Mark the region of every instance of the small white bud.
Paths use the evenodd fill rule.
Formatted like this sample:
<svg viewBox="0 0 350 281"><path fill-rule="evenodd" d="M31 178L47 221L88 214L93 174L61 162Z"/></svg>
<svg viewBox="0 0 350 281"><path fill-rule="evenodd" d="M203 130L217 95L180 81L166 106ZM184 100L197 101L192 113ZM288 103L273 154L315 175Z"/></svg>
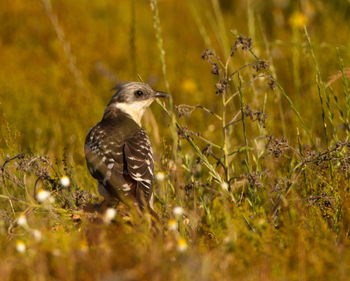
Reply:
<svg viewBox="0 0 350 281"><path fill-rule="evenodd" d="M42 237L42 234L39 230L35 229L32 231L32 234L35 240L40 241L41 241Z"/></svg>
<svg viewBox="0 0 350 281"><path fill-rule="evenodd" d="M28 226L26 216L23 214L19 216L17 220L17 223L19 226L26 227Z"/></svg>
<svg viewBox="0 0 350 281"><path fill-rule="evenodd" d="M48 200L49 198L50 200L51 195L49 191L43 189L39 189L36 195L37 200L40 202L44 202Z"/></svg>
<svg viewBox="0 0 350 281"><path fill-rule="evenodd" d="M158 172L156 175L156 180L161 182L165 180L165 173L163 172Z"/></svg>
<svg viewBox="0 0 350 281"><path fill-rule="evenodd" d="M109 224L115 217L117 212L116 209L112 208L108 208L105 213L103 219L104 223Z"/></svg>
<svg viewBox="0 0 350 281"><path fill-rule="evenodd" d="M174 208L173 211L174 216L177 217L181 216L184 212L183 208L180 206L178 206Z"/></svg>
<svg viewBox="0 0 350 281"><path fill-rule="evenodd" d="M20 240L16 241L16 248L17 252L22 253L24 253L26 250L26 246L24 242Z"/></svg>
<svg viewBox="0 0 350 281"><path fill-rule="evenodd" d="M223 182L221 183L221 187L224 191L228 191L228 188L229 186L227 182Z"/></svg>
<svg viewBox="0 0 350 281"><path fill-rule="evenodd" d="M178 230L178 222L176 220L172 219L168 221L168 229L172 231L174 231Z"/></svg>
<svg viewBox="0 0 350 281"><path fill-rule="evenodd" d="M68 176L63 176L60 180L60 184L64 187L69 187L70 183L70 180Z"/></svg>

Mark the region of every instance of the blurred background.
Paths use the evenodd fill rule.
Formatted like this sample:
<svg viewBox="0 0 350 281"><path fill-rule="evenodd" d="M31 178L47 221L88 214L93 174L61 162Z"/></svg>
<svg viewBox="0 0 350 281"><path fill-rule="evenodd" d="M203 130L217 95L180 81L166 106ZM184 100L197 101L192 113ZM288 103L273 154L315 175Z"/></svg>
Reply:
<svg viewBox="0 0 350 281"><path fill-rule="evenodd" d="M51 1L47 0L27 1L1 0L0 21L0 135L1 158L21 152L48 155L54 162L65 158L77 170L84 173L73 173L81 184L88 178L83 151L84 140L89 129L101 119L104 108L113 94L112 87L119 82L144 80L157 90L166 90L150 1L121 0L115 1L90 0L88 4L84 1ZM315 66L305 37L304 26L307 27L322 78L325 83L331 82L340 104L344 102L344 89L339 69L339 56L343 61L344 67L349 66L349 33L350 3L344 0L334 1L251 0L239 1L194 0L188 1L160 0L158 7L170 91L175 104L202 105L215 112L220 111L220 99L215 93L216 78L211 74L210 65L201 58L205 48L212 48L224 62L238 34L252 38L254 51L260 58L267 61L273 73L293 102L318 144L325 145ZM245 100L255 110L264 109L268 116L266 123L268 133L280 138L285 137L294 145L297 141L297 131L305 143L311 143L290 106L278 91L271 91L264 81L256 81L254 87L246 89ZM143 125L150 135L157 160L156 169L160 168L159 159L170 157L171 153L172 136L169 130L170 120L155 102L144 118ZM188 118L181 118L181 123L215 143L222 143L221 134L216 133L221 123L206 112L197 110ZM233 58L230 64L232 71L253 60L246 54L240 53ZM242 146L244 142L240 127L230 130L232 149ZM340 135L345 133L339 113L335 117L335 125ZM239 109L239 103L234 102L228 114L233 116ZM84 184L85 189L95 189L94 184ZM207 144L196 139L201 150ZM255 128L255 137L262 133ZM192 148L188 152L193 156Z"/></svg>
<svg viewBox="0 0 350 281"><path fill-rule="evenodd" d="M1 145L2 151L11 144L17 144L14 149L59 156L65 147L76 163L83 164L83 142L88 129L101 118L104 108L113 93L110 89L118 82L137 80L139 75L154 87L161 90L165 88L149 2L125 0L111 1L92 0L87 3L83 1L39 1L1 0L0 21L0 91ZM177 1L172 0L161 0L158 4L165 51L168 77L174 103L201 104L215 110L216 97L213 79L208 65L200 58L206 47L212 47L221 58L225 57L225 51L235 40L233 33L252 37L256 52L274 67L277 78L302 114L308 125L316 131L322 129L315 115L319 109L310 110L310 106L318 101L317 89L314 84L315 78L311 56L307 48L303 25L307 26L320 66L321 73L324 80L337 73L339 69L336 51L337 46L345 64L349 66L349 28L350 8L349 1L268 0L220 1L224 22L217 21L214 1L206 0ZM161 131L166 133L168 122L157 105L153 104L152 108ZM270 120L280 118L275 112L276 95L269 93L267 107ZM290 126L296 120L287 104L282 100L286 121ZM198 132L209 126L203 122L203 115L192 115ZM281 125L275 124L273 128L276 134L282 134ZM151 127L146 116L145 127L152 131ZM233 62L238 68L244 58Z"/></svg>

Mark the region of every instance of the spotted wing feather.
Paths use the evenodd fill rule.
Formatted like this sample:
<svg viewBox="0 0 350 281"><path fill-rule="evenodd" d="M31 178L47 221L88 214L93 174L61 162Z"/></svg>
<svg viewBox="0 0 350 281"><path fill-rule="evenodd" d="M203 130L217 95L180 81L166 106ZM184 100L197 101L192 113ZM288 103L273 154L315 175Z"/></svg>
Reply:
<svg viewBox="0 0 350 281"><path fill-rule="evenodd" d="M154 165L152 148L147 134L144 130L140 128L132 137L126 140L124 147L124 155L128 173L132 179L137 182L137 187L136 194L138 201L146 200L148 203L152 195L152 188Z"/></svg>
<svg viewBox="0 0 350 281"><path fill-rule="evenodd" d="M85 152L88 168L93 177L99 181L99 184L103 186L111 196L120 197L120 191L128 192L131 191L134 184L129 176L127 176L127 171L125 165L124 154L123 150L124 144L121 140L111 134L106 134L105 130L102 126L96 125L89 133L86 140L85 148Z"/></svg>

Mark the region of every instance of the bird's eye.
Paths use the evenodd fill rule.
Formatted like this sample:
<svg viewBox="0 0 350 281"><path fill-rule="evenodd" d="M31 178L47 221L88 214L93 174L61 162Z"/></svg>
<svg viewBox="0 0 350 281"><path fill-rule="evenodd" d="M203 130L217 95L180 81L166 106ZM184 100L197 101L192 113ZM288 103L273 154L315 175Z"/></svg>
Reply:
<svg viewBox="0 0 350 281"><path fill-rule="evenodd" d="M136 91L135 92L135 96L139 97L143 96L144 93L142 92L144 91L138 90Z"/></svg>

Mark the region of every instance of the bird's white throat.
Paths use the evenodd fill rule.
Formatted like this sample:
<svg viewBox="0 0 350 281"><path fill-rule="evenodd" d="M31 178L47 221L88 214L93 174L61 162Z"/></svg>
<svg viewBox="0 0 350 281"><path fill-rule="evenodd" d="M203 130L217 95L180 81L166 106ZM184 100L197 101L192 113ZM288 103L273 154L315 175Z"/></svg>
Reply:
<svg viewBox="0 0 350 281"><path fill-rule="evenodd" d="M155 99L146 99L148 100L139 101L131 103L117 103L116 102L115 107L127 114L130 115L133 120L140 126L141 126L141 119L146 109L146 108L150 106L154 100Z"/></svg>

